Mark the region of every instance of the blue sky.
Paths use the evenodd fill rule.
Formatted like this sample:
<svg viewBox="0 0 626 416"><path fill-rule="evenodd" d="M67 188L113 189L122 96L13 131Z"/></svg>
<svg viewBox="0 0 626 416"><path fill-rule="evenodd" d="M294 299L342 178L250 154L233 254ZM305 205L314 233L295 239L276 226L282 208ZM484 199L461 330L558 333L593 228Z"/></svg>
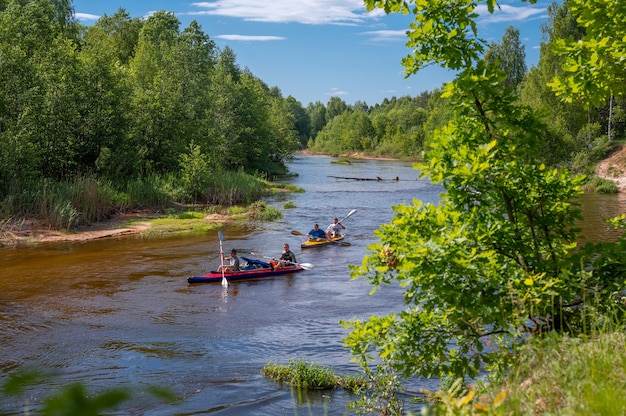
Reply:
<svg viewBox="0 0 626 416"><path fill-rule="evenodd" d="M284 96L292 95L305 106L309 103L319 101L325 105L332 96L340 96L348 105L360 101L373 105L393 96L417 95L424 91L430 91L453 79L453 74L437 67L430 67L407 79L402 72L401 59L409 53L404 33L413 15L386 15L380 10L367 14L362 0L220 0L198 1L162 0L74 0L75 16L85 25L93 24L102 14L113 15L121 6L133 17L146 17L158 9L175 13L181 23L181 31L193 20L197 21L205 32L222 49L227 45L235 52L239 66L248 69L268 85L278 87ZM528 68L537 64L541 37L540 26L547 21L546 7L551 1L539 0L534 5L520 1L500 0L501 9L491 16L481 5L478 23L479 36L489 41L499 41L507 26L512 25L520 29L520 39L525 45Z"/></svg>

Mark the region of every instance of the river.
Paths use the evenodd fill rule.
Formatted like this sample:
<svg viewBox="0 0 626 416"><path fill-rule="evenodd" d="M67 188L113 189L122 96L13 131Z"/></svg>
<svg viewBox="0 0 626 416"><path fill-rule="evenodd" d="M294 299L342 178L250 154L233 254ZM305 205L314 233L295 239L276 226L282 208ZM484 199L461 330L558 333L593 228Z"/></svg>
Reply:
<svg viewBox="0 0 626 416"><path fill-rule="evenodd" d="M321 391L299 397L293 390L262 377L261 368L269 362L287 363L291 359L301 359L333 368L338 374L352 374L358 370L341 340L347 335L338 321L397 311L402 307L401 289L389 287L369 296L370 287L362 280L350 280L348 265L360 264L368 245L376 241L372 232L392 218L392 206L416 199L436 203L443 188L420 178L409 162L364 160L347 165L332 163L332 157L300 155L290 165L290 171L297 175L284 180L306 190L272 197L268 202L280 209L285 217L275 222L251 222L223 227L225 251L235 247L241 256L253 252L269 257L279 255L284 241L290 244L299 261L314 264L313 269L294 275L230 284L227 289L218 284L187 285L186 278L215 268L219 263L219 244L217 232L170 237L128 237L79 243L60 243L14 248L0 248L0 372L5 376L17 370L36 369L54 370L56 374L46 385L31 387L21 399L0 401L2 414L25 414L24 402L35 410L42 399L60 386L82 381L94 393L105 388L127 386L135 390L131 400L114 414L187 415L347 415L346 404L355 397L343 391ZM334 218L346 216L353 209L358 210L345 221L348 246L299 249L302 238L291 234L291 229L306 233L316 221L324 229ZM623 212L624 201L617 195L582 203L592 215ZM144 392L152 385L170 388L181 400L176 405L160 403ZM592 220L584 224L590 241L607 236L603 222ZM437 380L423 380L413 387L437 389ZM282 207L290 200L296 208ZM382 180L350 180L342 178L377 179Z"/></svg>

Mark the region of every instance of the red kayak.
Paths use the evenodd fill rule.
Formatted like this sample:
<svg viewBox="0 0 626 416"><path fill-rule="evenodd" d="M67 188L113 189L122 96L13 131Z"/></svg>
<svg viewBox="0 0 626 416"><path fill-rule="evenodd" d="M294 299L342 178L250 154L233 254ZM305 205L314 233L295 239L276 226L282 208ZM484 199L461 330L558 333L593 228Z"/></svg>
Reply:
<svg viewBox="0 0 626 416"><path fill-rule="evenodd" d="M298 264L288 266L275 269L268 263L259 260L251 259L242 256L241 258L248 264L243 269L237 272L228 272L223 275L229 282L233 281L250 280L293 273L307 270L302 265ZM204 283L221 283L222 279L222 272L212 271L208 273L200 276L192 276L187 279L189 284Z"/></svg>

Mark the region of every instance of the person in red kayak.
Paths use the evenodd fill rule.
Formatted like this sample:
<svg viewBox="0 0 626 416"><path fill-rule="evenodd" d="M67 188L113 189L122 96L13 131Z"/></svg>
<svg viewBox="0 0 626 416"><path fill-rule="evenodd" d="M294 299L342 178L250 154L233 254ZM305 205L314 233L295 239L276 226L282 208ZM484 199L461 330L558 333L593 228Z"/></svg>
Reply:
<svg viewBox="0 0 626 416"><path fill-rule="evenodd" d="M274 259L270 263L274 269L286 267L291 267L295 266L297 262L295 254L290 250L289 244L284 243L283 248L283 252L278 260Z"/></svg>
<svg viewBox="0 0 626 416"><path fill-rule="evenodd" d="M237 252L235 249L231 249L230 254L230 259L227 259L224 255L224 260L228 260L231 262L227 265L220 265L217 270L218 272L222 272L222 270L225 272L231 272L240 271L240 260L237 256Z"/></svg>

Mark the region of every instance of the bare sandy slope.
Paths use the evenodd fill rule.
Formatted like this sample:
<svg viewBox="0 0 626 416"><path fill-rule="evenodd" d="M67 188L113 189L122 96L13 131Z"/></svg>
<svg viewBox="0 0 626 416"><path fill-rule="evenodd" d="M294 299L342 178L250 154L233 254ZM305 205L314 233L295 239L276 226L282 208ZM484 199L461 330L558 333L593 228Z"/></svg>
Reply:
<svg viewBox="0 0 626 416"><path fill-rule="evenodd" d="M611 180L615 182L620 192L626 192L626 147L622 146L609 157L598 164L596 168L596 174L598 177Z"/></svg>

